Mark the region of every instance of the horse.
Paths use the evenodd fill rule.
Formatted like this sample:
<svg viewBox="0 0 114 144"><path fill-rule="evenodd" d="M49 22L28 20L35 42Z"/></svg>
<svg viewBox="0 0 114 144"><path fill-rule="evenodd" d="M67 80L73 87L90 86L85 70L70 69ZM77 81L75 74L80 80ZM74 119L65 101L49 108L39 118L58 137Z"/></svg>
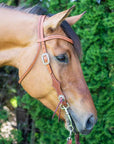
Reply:
<svg viewBox="0 0 114 144"><path fill-rule="evenodd" d="M48 16L43 16L41 19L41 16L24 12L23 10L19 11L13 9L5 8L0 7L0 21L1 19L0 28L0 67L7 65L12 66L17 68L19 72L19 82L27 93L28 93L33 97L38 100L42 103L48 108L55 112L59 117L65 121L65 126L70 132L70 133L78 131L82 134L89 134L93 128L97 120L97 114L91 95L84 78L79 59L82 53L80 41L78 37L70 27L77 22L84 14L84 13L74 16L67 17L74 7L72 7L69 9L58 13L50 17ZM59 108L61 104L61 116Z"/></svg>

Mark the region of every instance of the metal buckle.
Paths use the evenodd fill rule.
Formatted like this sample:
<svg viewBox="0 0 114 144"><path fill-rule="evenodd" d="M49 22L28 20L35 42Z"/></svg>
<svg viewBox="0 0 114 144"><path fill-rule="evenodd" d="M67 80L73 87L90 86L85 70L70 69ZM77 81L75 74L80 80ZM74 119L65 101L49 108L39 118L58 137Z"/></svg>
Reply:
<svg viewBox="0 0 114 144"><path fill-rule="evenodd" d="M73 139L69 136L67 139L67 143L70 139L71 140Z"/></svg>
<svg viewBox="0 0 114 144"><path fill-rule="evenodd" d="M69 107L69 103L67 103L67 106L61 105L61 109L65 110L66 113L67 111L67 110L70 106Z"/></svg>
<svg viewBox="0 0 114 144"><path fill-rule="evenodd" d="M71 135L74 129L73 127L71 118L68 111L69 106L70 108L69 103L67 103L67 106L61 105L61 109L63 109L65 111L66 115L69 120L69 124L68 127L70 132L70 136Z"/></svg>
<svg viewBox="0 0 114 144"><path fill-rule="evenodd" d="M60 101L62 97L63 102L65 99L64 95L59 95L59 99Z"/></svg>
<svg viewBox="0 0 114 144"><path fill-rule="evenodd" d="M42 59L42 61L44 65L48 65L50 62L49 56L48 53L43 53L41 57ZM45 61L45 58L44 57L48 58L47 59L46 63Z"/></svg>
<svg viewBox="0 0 114 144"><path fill-rule="evenodd" d="M72 142L72 138L71 138L73 130L70 130L69 137L68 136L67 141L68 143L70 139Z"/></svg>

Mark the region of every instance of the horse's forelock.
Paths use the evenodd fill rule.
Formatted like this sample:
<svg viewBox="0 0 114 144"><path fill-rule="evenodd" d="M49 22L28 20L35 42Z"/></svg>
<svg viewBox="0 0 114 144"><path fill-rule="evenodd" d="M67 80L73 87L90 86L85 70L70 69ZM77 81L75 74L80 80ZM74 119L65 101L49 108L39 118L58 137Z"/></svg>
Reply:
<svg viewBox="0 0 114 144"><path fill-rule="evenodd" d="M73 40L74 44L74 48L79 58L81 58L82 52L81 46L79 38L69 24L65 21L63 21L61 25L61 26L63 30L66 34L67 36Z"/></svg>

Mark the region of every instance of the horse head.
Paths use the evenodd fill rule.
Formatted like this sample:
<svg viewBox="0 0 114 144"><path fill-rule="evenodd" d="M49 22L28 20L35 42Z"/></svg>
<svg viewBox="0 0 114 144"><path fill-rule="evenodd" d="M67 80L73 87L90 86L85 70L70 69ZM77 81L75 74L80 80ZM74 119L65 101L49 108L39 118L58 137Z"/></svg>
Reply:
<svg viewBox="0 0 114 144"><path fill-rule="evenodd" d="M49 54L50 64L53 72L56 78L60 83L61 89L64 94L66 99L69 104L68 112L72 120L74 129L76 129L77 128L79 132L83 134L87 134L91 131L97 120L97 113L90 93L84 78L79 59L79 56L81 51L81 47L80 42L78 37L76 37L75 40L76 45L74 49L74 46L70 43L62 39L51 39L45 42L48 54ZM43 64L41 59L42 55L42 49L41 49L37 60L29 74L28 74L22 82L22 85L27 92L33 97L39 100L47 107L53 111L55 111L56 108L59 102L59 101L56 90L53 88L52 83L52 79L49 72L48 71L47 67ZM77 16L67 17L72 9L71 7L71 9L58 13L51 17L46 17L46 18L43 24L44 33L44 37L46 37L54 35L58 35L67 36L66 34L61 27L61 23L65 20L67 21L69 25L73 25L74 24L81 18L84 13L81 13L83 14ZM31 49L30 47L23 52L26 53L26 57L23 58L27 61L27 57L32 57L33 60L34 56L34 55L38 46L37 39L38 41L37 32L37 26L34 31L35 31L35 35L34 40L33 39L34 44ZM68 121L64 111L62 111L60 118L66 121L66 128L68 125ZM26 68L20 65L19 71L19 75L21 76ZM56 114L59 115L59 109ZM30 58L28 62L30 65Z"/></svg>

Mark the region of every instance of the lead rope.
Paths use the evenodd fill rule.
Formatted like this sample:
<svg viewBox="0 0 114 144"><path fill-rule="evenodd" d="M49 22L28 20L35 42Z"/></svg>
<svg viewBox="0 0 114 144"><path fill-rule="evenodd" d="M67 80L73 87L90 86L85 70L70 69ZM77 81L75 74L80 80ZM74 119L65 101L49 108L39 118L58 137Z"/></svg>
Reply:
<svg viewBox="0 0 114 144"><path fill-rule="evenodd" d="M68 139L67 144L72 144L72 139Z"/></svg>
<svg viewBox="0 0 114 144"><path fill-rule="evenodd" d="M79 139L79 133L75 134L75 144L80 144ZM67 144L72 144L72 139L70 135L67 139Z"/></svg>
<svg viewBox="0 0 114 144"><path fill-rule="evenodd" d="M75 135L75 140L76 144L80 144L79 139L79 133L78 133L76 134Z"/></svg>

